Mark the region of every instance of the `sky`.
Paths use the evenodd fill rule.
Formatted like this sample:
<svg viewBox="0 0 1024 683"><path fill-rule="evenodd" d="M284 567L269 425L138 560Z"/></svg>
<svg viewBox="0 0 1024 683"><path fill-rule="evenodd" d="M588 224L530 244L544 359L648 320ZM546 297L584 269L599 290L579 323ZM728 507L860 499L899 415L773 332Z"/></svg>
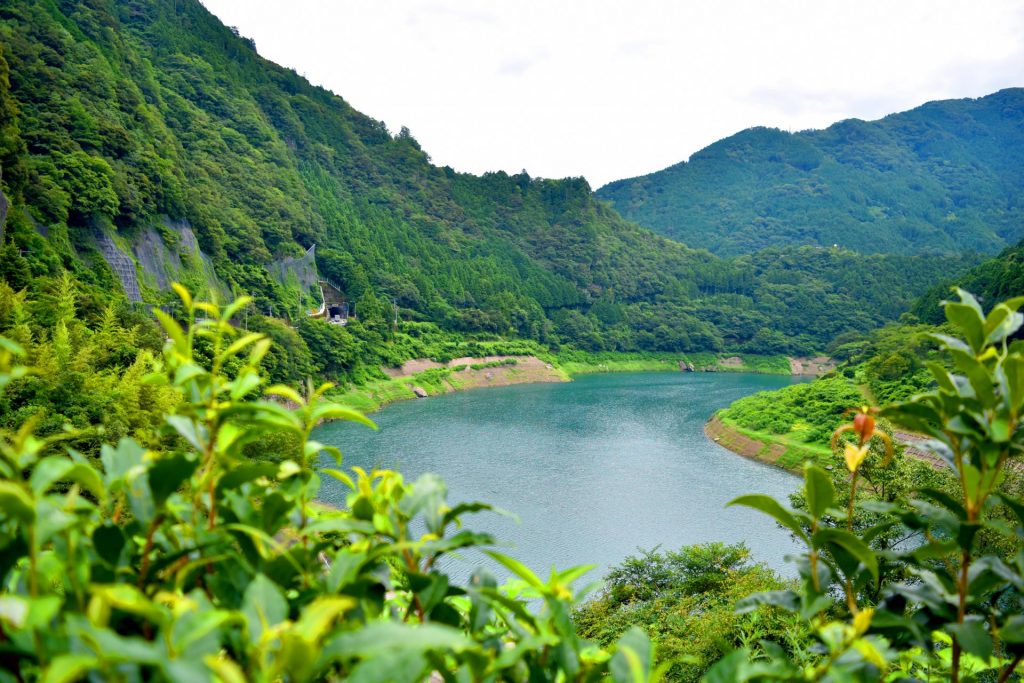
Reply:
<svg viewBox="0 0 1024 683"><path fill-rule="evenodd" d="M754 125L766 125L794 131L822 127L846 118L874 119L937 99L978 97L1006 87L1024 86L1024 0L342 0L201 0L210 11L254 41L260 54L335 92L360 111L385 123L394 133L406 125L435 163L474 173L502 170L547 177L585 176L594 189L610 181L652 172L679 162L717 140Z"/></svg>

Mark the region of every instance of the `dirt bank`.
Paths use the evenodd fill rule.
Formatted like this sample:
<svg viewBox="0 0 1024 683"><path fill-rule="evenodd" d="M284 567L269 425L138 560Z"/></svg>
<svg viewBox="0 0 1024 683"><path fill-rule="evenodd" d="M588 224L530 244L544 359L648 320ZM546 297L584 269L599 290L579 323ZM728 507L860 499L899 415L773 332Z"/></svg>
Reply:
<svg viewBox="0 0 1024 683"><path fill-rule="evenodd" d="M725 424L715 415L704 425L704 430L709 439L729 450L742 456L781 468L791 472L796 473L794 469L783 466L779 461L786 452L785 446L778 444L767 444L761 441L745 435Z"/></svg>
<svg viewBox="0 0 1024 683"><path fill-rule="evenodd" d="M825 356L820 356L816 357L789 357L791 374L796 375L820 377L834 370L837 365L836 361L829 357Z"/></svg>

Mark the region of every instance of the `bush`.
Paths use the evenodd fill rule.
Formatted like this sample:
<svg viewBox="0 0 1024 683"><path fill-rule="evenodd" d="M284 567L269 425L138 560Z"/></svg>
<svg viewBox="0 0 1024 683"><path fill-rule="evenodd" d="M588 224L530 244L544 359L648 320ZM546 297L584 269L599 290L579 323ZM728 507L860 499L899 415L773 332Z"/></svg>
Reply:
<svg viewBox="0 0 1024 683"><path fill-rule="evenodd" d="M936 389L881 411L894 424L930 437L925 447L953 474L951 487L923 486L897 496L887 494L871 500L858 499L858 484L882 485L894 451L890 436L876 427L873 415L862 413L833 435L832 444L842 455L848 474L841 495L831 475L814 465L806 466L801 509L789 510L766 495L745 495L732 502L765 512L793 533L808 549L799 558L800 588L754 594L740 604L741 613L764 604L783 608L799 616L813 637L813 647L792 653L772 641L748 645L721 659L707 676L710 681L821 680L844 681L907 680L948 681L1011 681L1024 657L1024 509L1016 464L1024 450L1024 344L1008 340L1024 325L1023 296L995 306L986 316L972 295L959 290L959 301L945 303L947 318L959 336L934 335L956 369L952 372L938 362L928 363Z"/></svg>
<svg viewBox="0 0 1024 683"><path fill-rule="evenodd" d="M320 467L321 458L341 462L338 450L308 438L321 419L345 419L373 426L364 416L324 400L328 384L299 393L283 385L265 386L261 365L272 344L259 333L242 334L228 323L245 299L223 308L193 300L180 289L189 326L156 311L169 338L160 367L145 382L174 388L181 401L163 420L161 447L148 450L129 437L103 447L97 463L63 446L72 434L35 435L35 420L0 432L0 638L4 680L300 681L346 678L365 681L417 681L437 672L446 680L612 680L639 683L650 680L651 644L640 630L629 631L610 650L592 646L576 635L568 615L579 594L571 585L586 569L554 572L546 583L510 557L489 553L518 578L502 587L482 568L460 586L439 568L439 561L454 551L493 544L491 536L462 527L464 517L490 508L477 502L448 505L444 482L429 473L411 484L396 472ZM287 435L297 442L293 457L276 462L249 460L246 447L270 435ZM0 337L0 391L32 371L15 362L23 352L17 344ZM322 475L340 479L350 490L345 511L314 503ZM195 311L203 311L208 318L194 323Z"/></svg>

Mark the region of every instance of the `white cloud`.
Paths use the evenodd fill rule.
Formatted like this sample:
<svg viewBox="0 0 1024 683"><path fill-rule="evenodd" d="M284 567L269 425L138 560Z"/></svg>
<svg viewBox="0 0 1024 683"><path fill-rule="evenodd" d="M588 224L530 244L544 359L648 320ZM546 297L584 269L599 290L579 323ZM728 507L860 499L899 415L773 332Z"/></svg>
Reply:
<svg viewBox="0 0 1024 683"><path fill-rule="evenodd" d="M341 95L364 113L385 121L393 131L406 124L437 163L473 172L502 169L547 177L585 175L594 185L663 168L679 161L717 139L756 124L794 130L825 126L844 117L874 118L936 99L980 96L1004 87L1024 85L1024 0L900 0L778 0L773 2L726 0L576 0L432 0L202 0L211 11L255 40L260 53Z"/></svg>

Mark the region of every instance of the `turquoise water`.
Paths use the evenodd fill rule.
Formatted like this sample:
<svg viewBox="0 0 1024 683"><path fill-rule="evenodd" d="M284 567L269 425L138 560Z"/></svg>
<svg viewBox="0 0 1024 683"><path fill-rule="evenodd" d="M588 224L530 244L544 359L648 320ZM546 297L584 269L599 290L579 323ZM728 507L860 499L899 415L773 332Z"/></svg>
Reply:
<svg viewBox="0 0 1024 683"><path fill-rule="evenodd" d="M766 517L747 509L725 508L726 502L743 493L766 493L783 499L798 486L798 479L778 469L740 457L706 439L701 427L715 410L753 392L777 388L793 382L789 377L735 374L631 373L587 376L571 383L524 385L471 391L395 404L372 416L380 429L376 432L355 424L336 422L320 426L313 437L343 449L345 466L396 468L410 481L424 472L438 472L448 483L451 503L478 499L517 514L519 521L487 513L470 516L466 527L493 532L505 545L502 549L545 575L552 565L562 569L582 564L599 565L592 579L640 548L671 548L706 541L746 542L758 559L784 571L783 556L795 549L788 536ZM325 476L321 499L343 506L345 493L340 483ZM449 570L462 576L484 559L475 554L449 561Z"/></svg>

